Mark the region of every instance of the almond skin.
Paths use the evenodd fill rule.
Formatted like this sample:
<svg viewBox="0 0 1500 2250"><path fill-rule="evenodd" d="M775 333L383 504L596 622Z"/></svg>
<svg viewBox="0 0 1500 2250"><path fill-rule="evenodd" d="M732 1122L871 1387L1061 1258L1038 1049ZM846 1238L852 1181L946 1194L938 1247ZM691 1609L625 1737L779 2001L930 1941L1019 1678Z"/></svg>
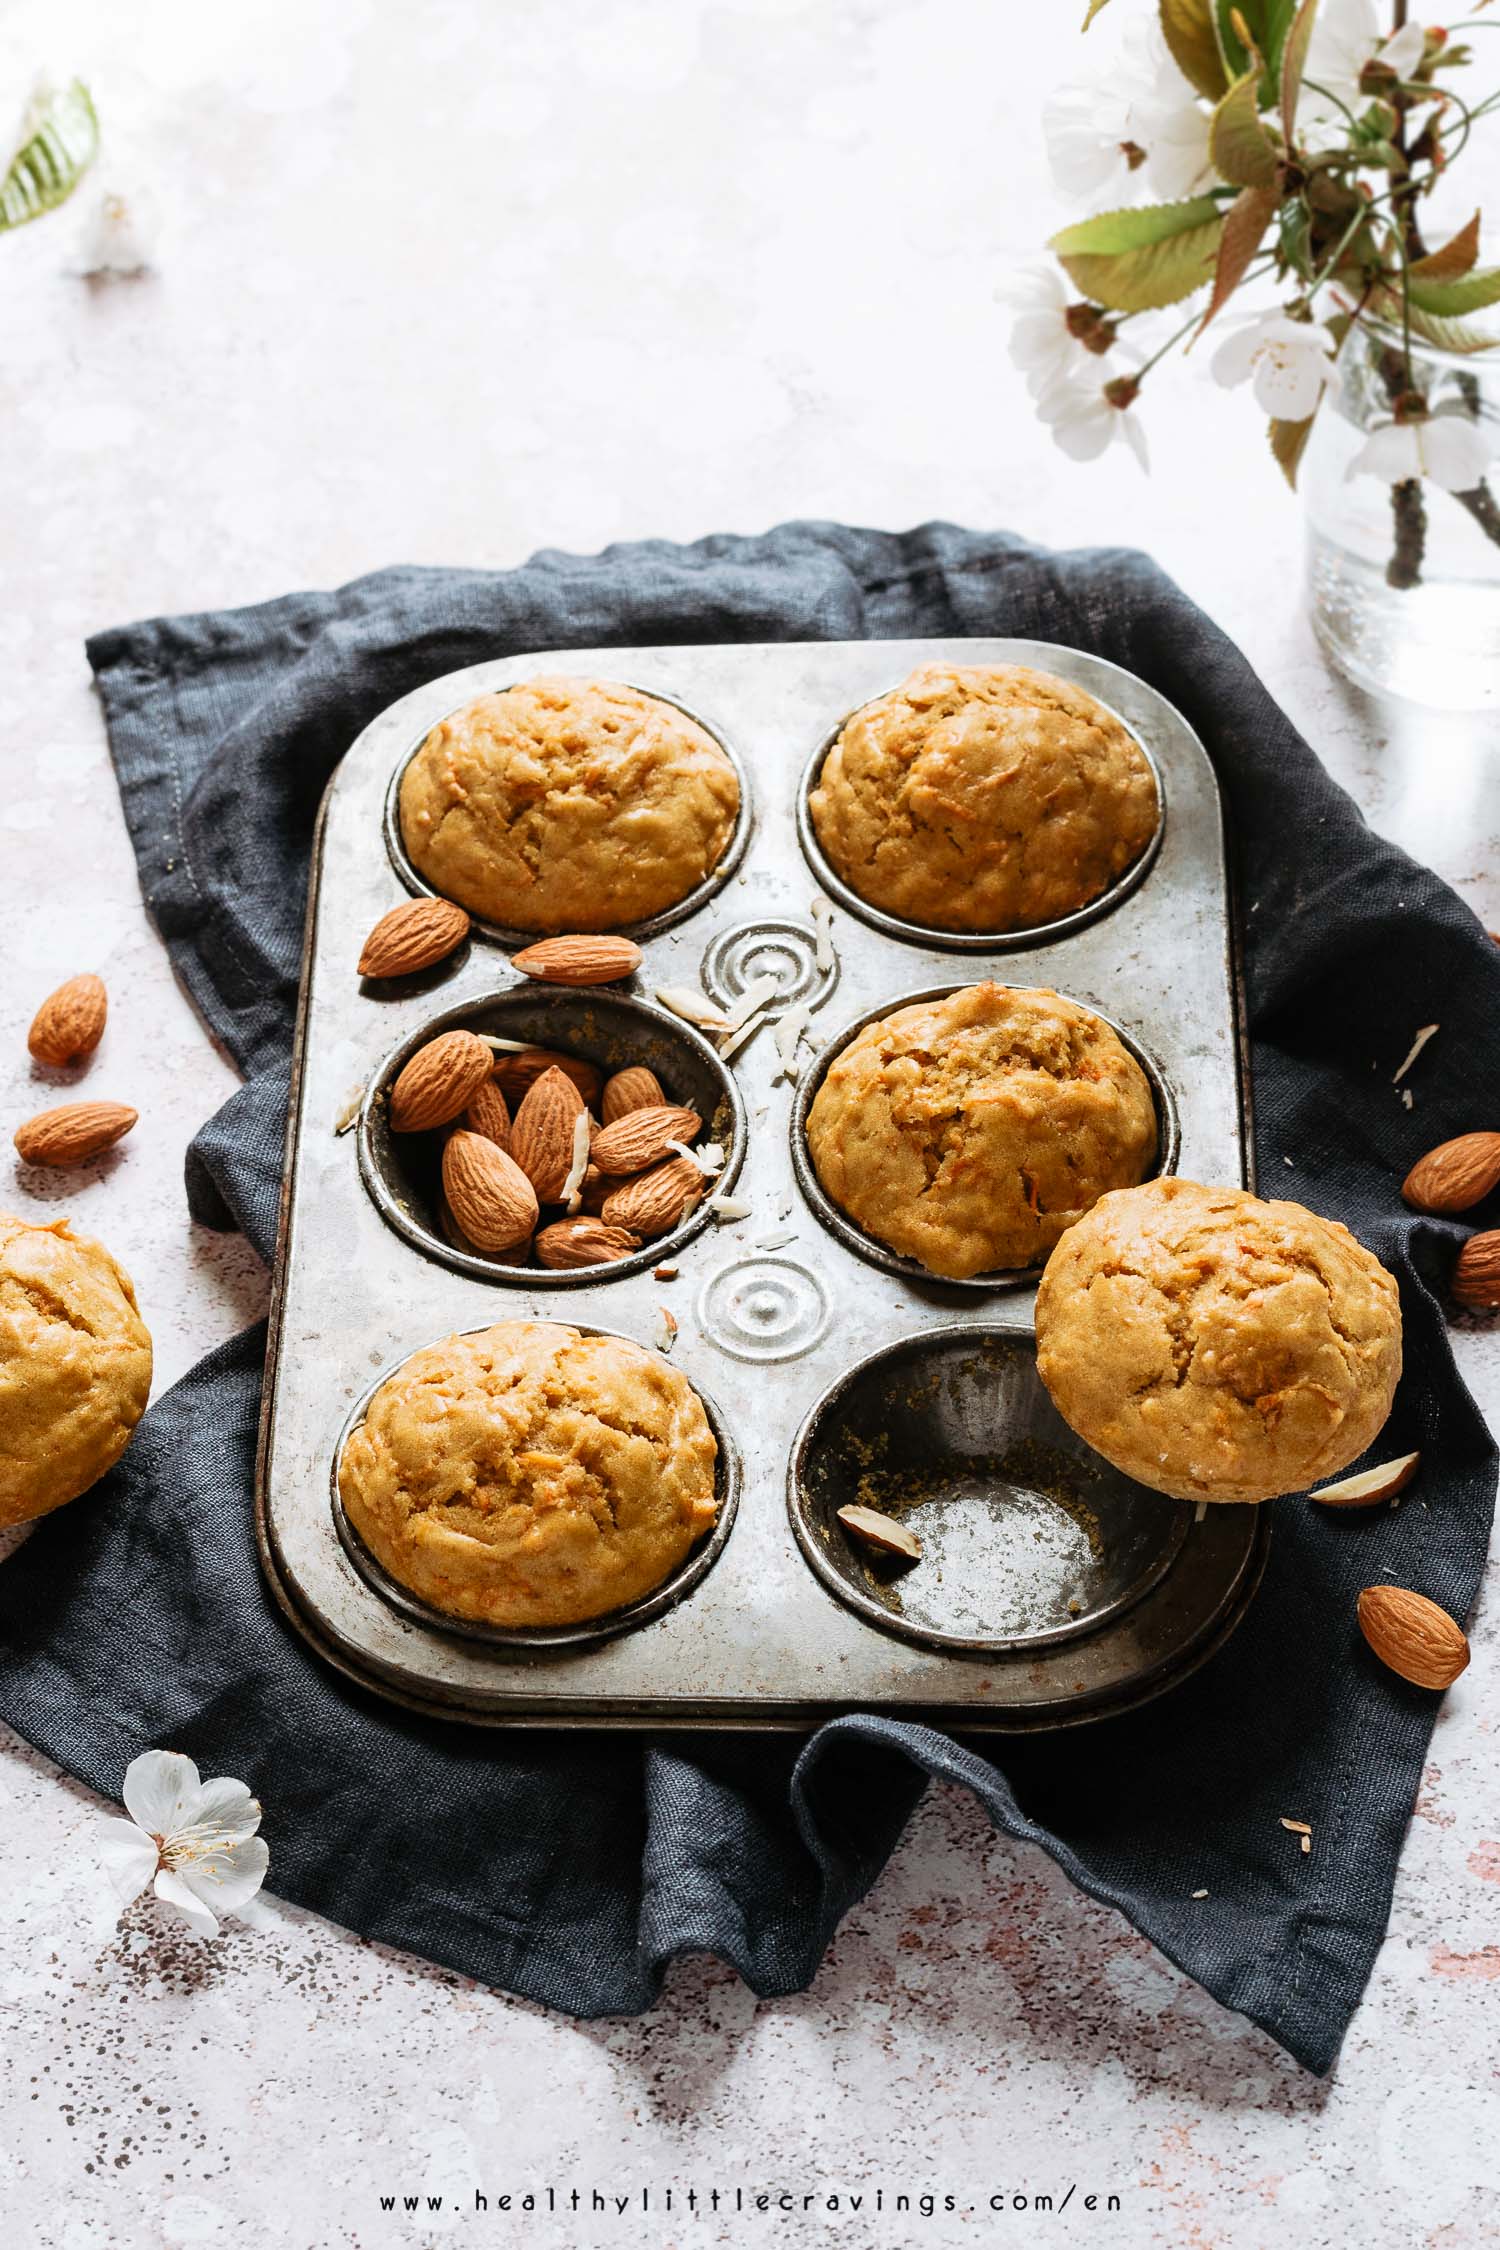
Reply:
<svg viewBox="0 0 1500 2250"><path fill-rule="evenodd" d="M1466 1669L1470 1654L1466 1636L1449 1614L1426 1597L1404 1588L1383 1584L1365 1588L1358 1597L1357 1612L1361 1631L1376 1657L1416 1687L1444 1690Z"/></svg>
<svg viewBox="0 0 1500 2250"><path fill-rule="evenodd" d="M1450 1214L1465 1211L1485 1198L1500 1182L1500 1133L1480 1131L1453 1138L1430 1151L1410 1170L1401 1190L1403 1198L1415 1210L1431 1214Z"/></svg>
<svg viewBox="0 0 1500 2250"><path fill-rule="evenodd" d="M540 1265L555 1270L582 1268L615 1261L641 1247L641 1236L622 1228L606 1224L596 1217L575 1217L553 1223L541 1229L535 1237L534 1249Z"/></svg>
<svg viewBox="0 0 1500 2250"><path fill-rule="evenodd" d="M13 1143L24 1163L58 1168L81 1164L104 1152L127 1134L137 1121L138 1111L122 1103L95 1101L62 1105L39 1113L16 1130Z"/></svg>
<svg viewBox="0 0 1500 2250"><path fill-rule="evenodd" d="M851 1504L837 1510L838 1520L856 1537L873 1548L914 1562L921 1558L922 1550L919 1540L903 1523L880 1512L861 1505Z"/></svg>
<svg viewBox="0 0 1500 2250"><path fill-rule="evenodd" d="M647 1108L667 1106L666 1096L656 1075L645 1066L633 1066L611 1076L604 1084L600 1113L603 1124L610 1125L629 1112Z"/></svg>
<svg viewBox="0 0 1500 2250"><path fill-rule="evenodd" d="M49 1067L63 1067L85 1059L96 1050L105 1029L108 1005L106 986L98 976L88 972L69 979L43 1001L29 1028L27 1046L33 1059Z"/></svg>
<svg viewBox="0 0 1500 2250"><path fill-rule="evenodd" d="M384 915L369 933L358 961L358 974L372 979L414 974L445 959L467 936L471 927L469 914L449 900L438 898L421 898L403 902Z"/></svg>
<svg viewBox="0 0 1500 2250"><path fill-rule="evenodd" d="M572 1168L575 1123L585 1106L576 1086L560 1069L546 1070L526 1093L515 1114L511 1135L511 1151L542 1203L559 1201Z"/></svg>
<svg viewBox="0 0 1500 2250"><path fill-rule="evenodd" d="M636 972L642 957L640 947L624 937L600 935L558 935L536 942L512 956L512 966L531 979L578 987L600 985L620 981Z"/></svg>
<svg viewBox="0 0 1500 2250"><path fill-rule="evenodd" d="M1450 1284L1451 1294L1457 1303L1469 1310L1487 1312L1500 1308L1500 1229L1473 1234L1460 1250Z"/></svg>
<svg viewBox="0 0 1500 2250"><path fill-rule="evenodd" d="M698 1113L683 1107L665 1105L630 1111L597 1133L591 1145L591 1159L603 1173L625 1177L642 1171L669 1155L669 1141L691 1142L702 1126Z"/></svg>
<svg viewBox="0 0 1500 2250"><path fill-rule="evenodd" d="M465 1116L466 1127L488 1139L509 1154L511 1150L512 1119L505 1098L498 1085L491 1077L478 1090L469 1103Z"/></svg>
<svg viewBox="0 0 1500 2250"><path fill-rule="evenodd" d="M442 1162L443 1189L452 1214L465 1236L481 1251L494 1253L517 1248L530 1238L539 1217L537 1198L529 1180L512 1158L480 1134L459 1130L450 1135L444 1147Z"/></svg>
<svg viewBox="0 0 1500 2250"><path fill-rule="evenodd" d="M606 1224L621 1227L649 1239L674 1229L707 1191L708 1181L689 1158L678 1156L639 1176L622 1182L604 1199L600 1213Z"/></svg>
<svg viewBox="0 0 1500 2250"><path fill-rule="evenodd" d="M1415 1476L1421 1460L1420 1452L1414 1451L1310 1492L1309 1497L1320 1504L1339 1508L1360 1508L1378 1505L1404 1491Z"/></svg>
<svg viewBox="0 0 1500 2250"><path fill-rule="evenodd" d="M514 1053L503 1053L495 1058L494 1076L513 1113L528 1090L547 1069L557 1068L573 1083L584 1103L592 1108L599 1099L603 1076L594 1064L561 1052L538 1047L528 1047Z"/></svg>
<svg viewBox="0 0 1500 2250"><path fill-rule="evenodd" d="M473 1032L457 1030L443 1033L420 1048L401 1071L390 1093L389 1112L392 1132L409 1133L432 1129L457 1119L492 1075L493 1054Z"/></svg>

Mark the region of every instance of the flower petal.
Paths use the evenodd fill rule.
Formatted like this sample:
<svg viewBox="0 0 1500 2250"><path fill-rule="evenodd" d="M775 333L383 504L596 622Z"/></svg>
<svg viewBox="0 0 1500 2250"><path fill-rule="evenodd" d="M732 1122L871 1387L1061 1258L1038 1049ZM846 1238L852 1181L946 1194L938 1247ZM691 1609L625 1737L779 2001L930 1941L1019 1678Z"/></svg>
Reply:
<svg viewBox="0 0 1500 2250"><path fill-rule="evenodd" d="M1490 448L1482 431L1469 419L1440 413L1419 426L1425 476L1447 491L1469 491L1483 480L1490 460Z"/></svg>
<svg viewBox="0 0 1500 2250"><path fill-rule="evenodd" d="M112 1889L123 1905L132 1902L150 1883L158 1864L158 1849L154 1838L131 1821L111 1819L104 1824L99 1846L100 1861Z"/></svg>
<svg viewBox="0 0 1500 2250"><path fill-rule="evenodd" d="M1422 460L1414 424L1398 424L1393 421L1377 428L1368 435L1363 445L1350 461L1345 471L1345 481L1362 474L1370 475L1391 483L1401 482L1422 475Z"/></svg>
<svg viewBox="0 0 1500 2250"><path fill-rule="evenodd" d="M1118 431L1133 451L1143 472L1149 473L1150 464L1146 433L1142 420L1135 414L1128 410L1118 415Z"/></svg>
<svg viewBox="0 0 1500 2250"><path fill-rule="evenodd" d="M186 1817L178 1834L207 1830L218 1833L227 1844L254 1835L262 1816L262 1808L245 1783L229 1777L216 1777L203 1783L186 1809Z"/></svg>
<svg viewBox="0 0 1500 2250"><path fill-rule="evenodd" d="M1253 375L1261 344L1259 323L1242 327L1226 335L1214 354L1210 364L1212 376L1222 387L1234 387L1249 379Z"/></svg>
<svg viewBox="0 0 1500 2250"><path fill-rule="evenodd" d="M202 1860L185 1862L173 1870L195 1897L219 1914L232 1913L260 1889L269 1865L269 1850L263 1839L252 1837L223 1852Z"/></svg>
<svg viewBox="0 0 1500 2250"><path fill-rule="evenodd" d="M217 1918L194 1894L192 1890L172 1870L164 1869L157 1873L153 1887L157 1900L182 1917L200 1935L211 1938L217 1936L219 1927Z"/></svg>
<svg viewBox="0 0 1500 2250"><path fill-rule="evenodd" d="M1258 357L1254 385L1255 400L1269 417L1298 421L1311 414L1317 406L1327 378L1327 365L1319 352L1300 350L1264 351Z"/></svg>
<svg viewBox="0 0 1500 2250"><path fill-rule="evenodd" d="M1377 60L1391 69L1401 79L1409 79L1421 63L1426 43L1426 30L1421 24L1408 22L1393 33L1377 51Z"/></svg>
<svg viewBox="0 0 1500 2250"><path fill-rule="evenodd" d="M126 1810L141 1828L154 1835L166 1835L176 1823L186 1802L192 1798L200 1786L198 1769L191 1759L179 1753L153 1749L134 1759L126 1770L122 1793Z"/></svg>

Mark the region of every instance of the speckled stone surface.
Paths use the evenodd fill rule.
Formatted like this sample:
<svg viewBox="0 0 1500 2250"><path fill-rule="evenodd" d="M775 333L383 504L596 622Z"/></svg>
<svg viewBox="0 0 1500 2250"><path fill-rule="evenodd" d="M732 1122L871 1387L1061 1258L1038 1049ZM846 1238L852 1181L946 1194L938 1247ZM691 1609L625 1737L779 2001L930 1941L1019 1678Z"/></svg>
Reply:
<svg viewBox="0 0 1500 2250"><path fill-rule="evenodd" d="M0 88L17 99L41 64L90 76L110 133L101 180L158 207L153 278L89 285L68 270L78 213L5 241L0 603L0 1120L5 1132L69 1081L28 1067L21 1035L38 998L84 966L109 980L112 1023L87 1085L141 1107L138 1131L105 1163L53 1179L0 1162L0 1205L70 1215L105 1237L133 1274L157 1342L159 1388L262 1311L266 1279L244 1245L190 1227L180 1191L183 1146L235 1082L175 987L142 912L81 646L86 631L133 615L250 601L403 560L507 565L542 543L589 551L616 537L758 528L795 513L900 525L934 515L1008 525L1055 542L1145 544L1237 638L1376 826L1430 860L1499 924L1500 766L1465 725L1379 710L1327 674L1297 604L1297 513L1265 460L1251 411L1191 372L1152 420L1153 478L1124 454L1074 469L1040 435L1007 360L994 283L1048 228L1033 97L1078 61L1073 9L976 11L957 0L580 0L568 11L441 0L415 12L368 0L261 0L252 10L11 0L0 23ZM103 1807L13 1738L0 1741L0 2199L6 2243L65 2250L205 2243L366 2250L431 2239L559 2245L1043 2242L1464 2249L1500 2239L1500 1713L1492 1605L1475 1620L1473 1667L1445 1701L1378 1971L1332 2082L1320 2086L953 1793L935 1792L805 1996L758 2004L716 1963L679 1964L660 2007L642 2020L579 2027L293 1913L205 1945L136 1908L119 1923L92 1860ZM1458 1348L1480 1398L1500 1407L1500 1347L1474 1324ZM382 2213L381 2194L449 2198L443 2210Z"/></svg>

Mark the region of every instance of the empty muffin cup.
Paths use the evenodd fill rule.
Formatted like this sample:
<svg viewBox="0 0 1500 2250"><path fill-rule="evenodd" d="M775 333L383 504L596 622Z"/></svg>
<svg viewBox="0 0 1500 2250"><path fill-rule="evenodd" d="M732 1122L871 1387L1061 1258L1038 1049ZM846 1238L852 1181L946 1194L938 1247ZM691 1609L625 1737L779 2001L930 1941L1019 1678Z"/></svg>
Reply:
<svg viewBox="0 0 1500 2250"><path fill-rule="evenodd" d="M358 1121L358 1156L362 1182L387 1224L423 1253L474 1278L536 1290L551 1290L616 1278L663 1261L711 1222L706 1199L733 1180L744 1157L747 1127L743 1101L729 1070L708 1041L681 1020L655 1005L607 988L576 990L529 985L460 1003L430 1019L388 1056L367 1086ZM484 1253L448 1229L441 1187L442 1132L393 1133L389 1115L389 1091L412 1056L438 1034L460 1028L562 1053L594 1064L604 1077L636 1065L654 1071L670 1101L695 1110L703 1122L695 1147L718 1142L726 1154L722 1171L704 1183L704 1196L670 1231L645 1241L641 1248L613 1261L560 1272Z"/></svg>
<svg viewBox="0 0 1500 2250"><path fill-rule="evenodd" d="M1099 1458L1061 1421L1039 1379L1030 1333L965 1324L914 1335L872 1355L824 1392L797 1434L787 1475L789 1517L802 1554L829 1592L868 1623L931 1650L982 1657L1020 1655L1092 1633L1141 1600L1172 1566L1193 1523L1193 1510L1130 1481ZM848 1507L895 1520L921 1548L915 1562L881 1551L839 1519Z"/></svg>

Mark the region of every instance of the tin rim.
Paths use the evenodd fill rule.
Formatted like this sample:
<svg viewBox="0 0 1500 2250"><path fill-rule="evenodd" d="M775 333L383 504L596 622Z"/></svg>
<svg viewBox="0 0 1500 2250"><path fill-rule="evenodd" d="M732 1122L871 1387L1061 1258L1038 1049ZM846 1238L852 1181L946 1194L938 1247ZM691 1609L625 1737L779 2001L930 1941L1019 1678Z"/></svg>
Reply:
<svg viewBox="0 0 1500 2250"><path fill-rule="evenodd" d="M802 1076L795 1093L790 1120L792 1164L799 1189L818 1221L853 1253L885 1271L929 1288L993 1293L1035 1287L1046 1258L1024 1267L959 1278L938 1275L914 1258L888 1248L862 1228L836 1205L819 1181L807 1144L807 1121L814 1098L833 1062L866 1028L905 1007L944 999L968 986L954 983L897 995L865 1012L825 1045ZM1107 1026L1140 1066L1150 1086L1158 1124L1158 1153L1147 1180L1173 1174L1180 1154L1180 1124L1172 1087L1158 1058L1127 1029L1093 1003L1065 993L1060 994ZM1003 990L1033 990L1037 987L1007 984Z"/></svg>
<svg viewBox="0 0 1500 2250"><path fill-rule="evenodd" d="M907 1355L941 1350L954 1341L977 1346L992 1340L1036 1354L1032 1333L1000 1323L963 1322L914 1331L877 1349L844 1371L825 1388L799 1426L790 1449L786 1479L788 1518L802 1555L826 1590L867 1624L921 1648L951 1657L1020 1658L1068 1647L1108 1630L1159 1586L1178 1565L1192 1526L1191 1504L1179 1502L1181 1521L1149 1565L1107 1602L1073 1622L1024 1635L955 1633L929 1626L892 1611L841 1573L816 1537L807 1504L809 1458L814 1441L843 1398L870 1372ZM1150 1494L1153 1499L1170 1501L1170 1495Z"/></svg>
<svg viewBox="0 0 1500 2250"><path fill-rule="evenodd" d="M360 1104L356 1132L358 1163L362 1184L385 1222L415 1248L461 1274L503 1287L550 1290L616 1280L658 1263L702 1232L711 1220L710 1197L732 1184L743 1162L748 1140L748 1119L741 1090L720 1055L696 1029L663 1008L612 988L599 988L599 996L640 1015L679 1041L711 1068L732 1120L724 1166L709 1182L700 1202L669 1232L646 1240L640 1249L598 1266L564 1269L509 1264L476 1251L467 1251L427 1226L396 1196L373 1148L375 1111L406 1062L435 1036L453 1028L467 1028L476 1015L511 1002L536 1005L548 988L530 983L504 987L489 994L472 995L430 1019L385 1057L370 1079ZM587 997L568 987L568 998Z"/></svg>
<svg viewBox="0 0 1500 2250"><path fill-rule="evenodd" d="M754 825L754 808L746 767L737 750L717 725L677 697L631 680L610 682L675 708L710 736L731 764L739 787L739 808L725 851L717 865L683 899L640 922L611 925L608 933L645 941L667 931L700 910L724 887L743 859ZM416 897L445 897L417 871L407 852L400 829L399 796L405 774L439 719L426 726L398 760L385 791L382 825L386 852L403 885ZM471 931L496 944L511 948L526 947L549 933L493 923L471 914ZM508 681L503 688L482 692L501 693L526 684L524 680Z"/></svg>
<svg viewBox="0 0 1500 2250"><path fill-rule="evenodd" d="M333 1446L330 1469L330 1505L339 1542L352 1565L371 1591L408 1622L518 1654L566 1654L594 1647L653 1621L684 1600L705 1577L726 1546L737 1514L742 1480L742 1460L716 1400L694 1380L689 1383L702 1406L717 1447L715 1473L716 1521L660 1585L634 1602L595 1618L570 1626L506 1627L449 1615L410 1591L378 1561L346 1514L338 1485L344 1450L380 1388L421 1351L445 1339L439 1335L416 1347L376 1376L348 1411ZM648 1349L623 1331L581 1322L544 1322L571 1328L581 1335L608 1337ZM455 1332L464 1336L483 1334L495 1322Z"/></svg>
<svg viewBox="0 0 1500 2250"><path fill-rule="evenodd" d="M1005 953L1042 948L1066 940L1115 910L1143 883L1160 853L1167 822L1167 794L1157 759L1137 728L1092 689L1085 690L1128 734L1146 760L1156 787L1157 818L1151 837L1131 865L1097 897L1070 914L1045 923L999 932L945 930L898 917L862 897L838 875L822 848L811 816L810 798L825 761L843 731L858 714L897 690L900 680L846 711L819 741L803 770L796 794L796 825L799 845L816 879L846 911L887 936L928 949L964 953Z"/></svg>

